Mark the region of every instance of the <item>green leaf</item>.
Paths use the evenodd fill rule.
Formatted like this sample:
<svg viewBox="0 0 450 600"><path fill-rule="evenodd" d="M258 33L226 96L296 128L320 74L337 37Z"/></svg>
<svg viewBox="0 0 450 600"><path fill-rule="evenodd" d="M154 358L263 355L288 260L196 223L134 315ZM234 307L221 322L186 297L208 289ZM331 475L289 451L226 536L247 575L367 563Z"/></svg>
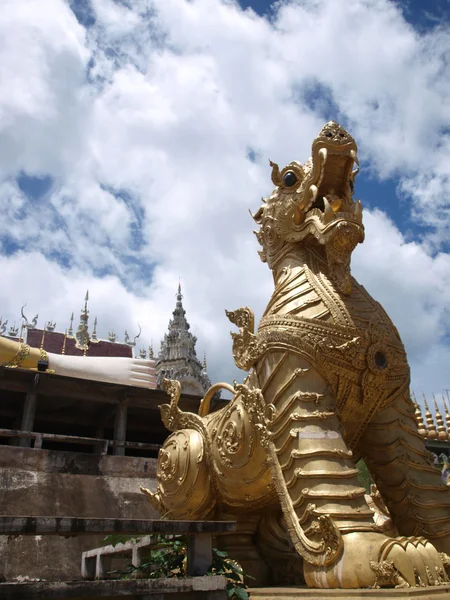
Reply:
<svg viewBox="0 0 450 600"><path fill-rule="evenodd" d="M228 558L228 553L226 552L215 549L214 548L214 552L218 557L223 558Z"/></svg>
<svg viewBox="0 0 450 600"><path fill-rule="evenodd" d="M241 582L241 577L238 573L230 572L226 574L226 577L231 580Z"/></svg>
<svg viewBox="0 0 450 600"><path fill-rule="evenodd" d="M235 592L237 588L233 587L232 587L228 589L228 597L231 598L235 595Z"/></svg>
<svg viewBox="0 0 450 600"><path fill-rule="evenodd" d="M235 595L241 600L249 600L249 595L247 591L245 589L241 588L235 588Z"/></svg>

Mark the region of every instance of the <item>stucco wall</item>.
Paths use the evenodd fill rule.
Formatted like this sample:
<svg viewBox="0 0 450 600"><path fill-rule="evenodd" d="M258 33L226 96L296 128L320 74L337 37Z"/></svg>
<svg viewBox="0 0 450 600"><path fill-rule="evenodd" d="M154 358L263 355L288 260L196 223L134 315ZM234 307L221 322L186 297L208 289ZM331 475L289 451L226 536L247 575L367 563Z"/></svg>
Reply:
<svg viewBox="0 0 450 600"><path fill-rule="evenodd" d="M139 489L141 485L153 490L156 486L155 475L156 459L111 456L0 446L0 514L23 516L64 516L156 519L157 515ZM80 564L82 551L101 545L102 536L83 536L67 539L56 536L41 536L8 538L0 535L0 573L7 581L19 576L52 580L80 579Z"/></svg>

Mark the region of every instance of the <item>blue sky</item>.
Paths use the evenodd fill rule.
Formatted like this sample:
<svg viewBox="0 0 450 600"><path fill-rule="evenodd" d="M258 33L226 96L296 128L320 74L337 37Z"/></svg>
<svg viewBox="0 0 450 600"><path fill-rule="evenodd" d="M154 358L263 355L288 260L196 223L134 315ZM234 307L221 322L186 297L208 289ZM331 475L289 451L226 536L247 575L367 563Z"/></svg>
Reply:
<svg viewBox="0 0 450 600"><path fill-rule="evenodd" d="M355 192L365 206L366 242L355 251L352 271L389 312L403 336L411 362L414 388L430 392L450 387L448 378L450 315L450 259L448 241L450 178L450 66L450 1L314 0L233 4L219 0L175 0L130 2L109 0L15 0L0 17L0 47L3 75L0 79L0 261L4 279L11 284L0 291L1 315L17 321L23 304L64 329L71 313L81 307L86 287L90 289L91 317L98 316L100 335L143 327L142 341L159 345L174 306L177 283L181 277L186 308L198 342L198 355L207 350L212 380L237 377L224 310L250 304L259 317L273 289L269 270L260 263L247 209L258 209L260 196L271 192L268 158L281 164L307 159L313 138L328 119L338 120L356 137L361 163Z"/></svg>

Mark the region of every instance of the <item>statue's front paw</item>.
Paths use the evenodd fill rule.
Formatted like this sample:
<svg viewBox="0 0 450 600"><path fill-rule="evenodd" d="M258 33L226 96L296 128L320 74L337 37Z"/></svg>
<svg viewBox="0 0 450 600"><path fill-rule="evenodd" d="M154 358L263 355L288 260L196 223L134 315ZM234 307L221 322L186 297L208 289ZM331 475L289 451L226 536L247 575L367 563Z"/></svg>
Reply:
<svg viewBox="0 0 450 600"><path fill-rule="evenodd" d="M309 586L317 588L397 588L421 586L434 586L448 583L449 579L440 556L432 544L423 538L406 537L389 538L382 534L369 532L355 532L344 535L344 549L341 558L330 567L315 567L305 562L304 568L305 580Z"/></svg>

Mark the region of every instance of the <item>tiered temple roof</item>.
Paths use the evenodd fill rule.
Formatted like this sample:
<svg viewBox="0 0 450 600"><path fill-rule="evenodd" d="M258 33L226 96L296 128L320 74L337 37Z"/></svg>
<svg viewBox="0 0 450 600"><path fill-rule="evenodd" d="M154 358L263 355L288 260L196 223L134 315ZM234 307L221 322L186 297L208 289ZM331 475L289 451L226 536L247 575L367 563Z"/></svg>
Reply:
<svg viewBox="0 0 450 600"><path fill-rule="evenodd" d="M182 300L181 285L179 284L176 299L176 305L166 333L162 342L156 366L156 370L158 377L158 385L160 385L163 378L178 379L181 384L184 393L203 395L211 385L207 372L206 355L202 364L197 357L195 347L197 339L190 331L190 326L186 318L186 312L183 307Z"/></svg>

